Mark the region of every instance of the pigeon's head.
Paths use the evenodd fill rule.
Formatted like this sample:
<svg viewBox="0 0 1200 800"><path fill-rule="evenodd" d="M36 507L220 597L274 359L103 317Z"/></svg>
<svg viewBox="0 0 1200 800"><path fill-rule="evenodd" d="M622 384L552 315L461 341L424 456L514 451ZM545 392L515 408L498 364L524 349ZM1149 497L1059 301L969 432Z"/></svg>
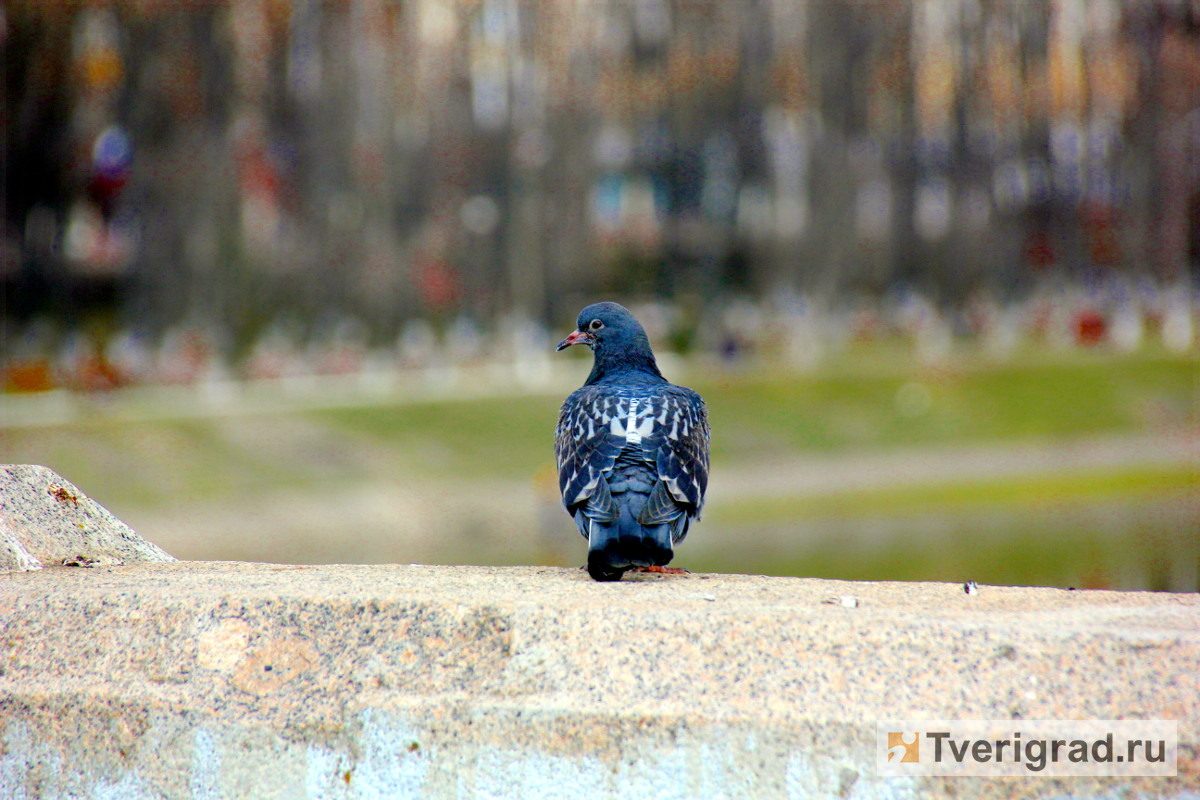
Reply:
<svg viewBox="0 0 1200 800"><path fill-rule="evenodd" d="M648 341L641 325L627 309L614 302L600 302L588 306L580 312L577 322L577 329L559 343L556 349L560 351L572 345L582 344L597 352L603 351L618 352L642 346L648 347Z"/></svg>
<svg viewBox="0 0 1200 800"><path fill-rule="evenodd" d="M642 326L626 308L614 302L601 302L587 306L581 311L577 321L577 328L556 346L559 351L576 344L587 345L594 353L593 367L585 386L605 380L666 382L658 368L646 334Z"/></svg>

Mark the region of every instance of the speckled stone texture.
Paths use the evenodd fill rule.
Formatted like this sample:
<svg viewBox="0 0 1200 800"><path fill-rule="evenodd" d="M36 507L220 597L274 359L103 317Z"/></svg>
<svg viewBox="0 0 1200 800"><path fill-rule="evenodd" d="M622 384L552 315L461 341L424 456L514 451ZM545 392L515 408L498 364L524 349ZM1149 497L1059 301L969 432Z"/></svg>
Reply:
<svg viewBox="0 0 1200 800"><path fill-rule="evenodd" d="M630 576L615 584L597 584L579 569L394 566L293 566L236 563L178 562L14 573L0 577L0 797L243 798L853 798L1196 797L1200 791L1200 597L1188 595L984 587L973 597L956 584L855 583L730 575ZM1177 779L884 779L875 774L874 725L878 718L1011 718L1178 719L1181 746Z"/></svg>
<svg viewBox="0 0 1200 800"><path fill-rule="evenodd" d="M139 562L165 562L175 560L160 548L144 539L69 482L46 467L34 465L0 465L0 572L33 570L48 566L109 566Z"/></svg>

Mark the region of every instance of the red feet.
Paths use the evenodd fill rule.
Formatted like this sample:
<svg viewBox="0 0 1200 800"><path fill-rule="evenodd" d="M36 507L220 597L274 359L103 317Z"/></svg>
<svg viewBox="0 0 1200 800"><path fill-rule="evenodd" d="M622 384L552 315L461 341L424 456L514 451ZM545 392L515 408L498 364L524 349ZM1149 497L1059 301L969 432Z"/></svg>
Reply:
<svg viewBox="0 0 1200 800"><path fill-rule="evenodd" d="M681 575L691 574L687 569L676 567L654 566L647 566L645 567L637 567L632 570L637 572L658 574Z"/></svg>

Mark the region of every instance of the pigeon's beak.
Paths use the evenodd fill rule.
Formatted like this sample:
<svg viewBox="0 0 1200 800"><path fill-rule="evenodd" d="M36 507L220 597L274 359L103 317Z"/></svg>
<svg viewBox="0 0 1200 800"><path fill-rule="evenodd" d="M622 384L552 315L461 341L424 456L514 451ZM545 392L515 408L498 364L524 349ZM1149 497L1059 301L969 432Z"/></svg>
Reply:
<svg viewBox="0 0 1200 800"><path fill-rule="evenodd" d="M572 345L579 344L586 344L590 346L595 340L593 335L585 331L575 330L557 345L556 351L560 351Z"/></svg>

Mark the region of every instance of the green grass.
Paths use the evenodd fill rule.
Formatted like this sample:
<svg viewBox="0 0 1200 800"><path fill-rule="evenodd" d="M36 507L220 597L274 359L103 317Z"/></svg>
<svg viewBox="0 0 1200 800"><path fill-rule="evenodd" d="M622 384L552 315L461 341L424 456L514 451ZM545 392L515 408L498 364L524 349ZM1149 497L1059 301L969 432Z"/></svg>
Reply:
<svg viewBox="0 0 1200 800"><path fill-rule="evenodd" d="M925 368L891 346L853 348L810 375L780 370L720 371L672 376L695 387L707 398L713 429L713 468L736 470L741 463L796 455L1029 441L1050 442L1196 421L1197 372L1195 359L1151 352L1127 356L1078 352L1056 355L1034 352L1000 365L966 357L947 367ZM114 422L99 414L95 420L57 427L0 430L0 454L5 460L44 463L93 487L150 502L165 495L219 498L223 493L294 486L304 488L392 475L460 481L484 478L526 478L552 464L553 432L561 396L533 396L296 412L286 416L134 422ZM311 427L309 446L296 452L262 445L295 437L294 427ZM905 392L925 402L904 405ZM363 449L376 453L371 463L363 463Z"/></svg>
<svg viewBox="0 0 1200 800"><path fill-rule="evenodd" d="M802 520L794 521L785 537L776 529L768 537L745 525L729 535L742 543L755 542L755 546L703 550L694 555L681 550L679 562L696 571L741 572L850 580L963 581L975 580L982 584L1055 586L1059 587L1190 591L1200 589L1200 541L1195 504L1134 501L1130 503L1103 503L1082 514L1078 509L1021 510L1009 508L992 515L971 514L922 518L914 524L873 528L867 536L860 525L808 525ZM1117 516L1117 522L1103 520L1105 516Z"/></svg>
<svg viewBox="0 0 1200 800"><path fill-rule="evenodd" d="M49 466L113 509L133 507L157 508L202 501L220 502L223 498L247 494L318 489L326 479L337 481L364 475L363 470L338 470L336 464L337 436L331 435L328 449L314 448L309 459L293 445L281 449L264 446L263 440L284 442L294 437L289 421L266 418L197 419L138 422L113 422L100 417L77 423L46 428L3 430L2 460L6 463L35 463ZM246 435L253 428L255 436Z"/></svg>
<svg viewBox="0 0 1200 800"><path fill-rule="evenodd" d="M714 431L714 458L751 458L796 452L830 452L862 448L885 449L922 445L1059 439L1140 429L1153 422L1182 423L1196 418L1197 372L1194 360L1161 356L1124 357L1077 354L1059 359L1034 358L1003 364L964 361L948 368L924 368L906 359L872 373L860 372L852 350L843 365L808 376L757 374L699 379L693 384L707 398ZM905 406L902 393L917 393L928 405Z"/></svg>
<svg viewBox="0 0 1200 800"><path fill-rule="evenodd" d="M1091 576L1118 574L1129 564L1147 564L1141 583L1155 589L1164 552L1195 560L1197 475L1183 466L1144 466L949 482L808 496L779 496L751 501L715 496L696 539L726 541L720 553L680 551L688 568L853 578L944 579L973 578L982 582L1086 585ZM810 373L761 368L672 371L669 376L703 393L712 418L714 473L733 475L744 466L777 459L927 448L1036 443L1051 447L1082 437L1161 430L1196 424L1199 382L1196 359L1149 350L1134 354L1029 351L1000 364L967 353L938 368L921 365L895 344L853 347ZM141 509L184 510L206 504L286 502L287 497L353 488L359 481L383 487L420 481L470 494L473 482L499 480L526 487L553 472L553 430L562 398L557 395L480 399L180 420L122 421L106 417L103 404L89 421L49 427L0 429L0 462L48 464L120 515ZM844 533L875 519L904 527L927 517L942 526L939 536L896 536L873 542ZM767 546L752 538L758 530L790 527L797 532ZM1127 510L1114 528L1086 509L1107 505Z"/></svg>
<svg viewBox="0 0 1200 800"><path fill-rule="evenodd" d="M396 449L405 459L396 468L431 476L449 478L512 477L532 474L546 463L553 461L553 436L561 398L545 397L498 398L447 403L422 403L361 409L339 409L311 412L311 418L323 424L344 430Z"/></svg>
<svg viewBox="0 0 1200 800"><path fill-rule="evenodd" d="M1183 357L1075 354L1054 359L1039 357L999 365L967 360L950 367L931 369L903 359L876 364L877 372L866 371L860 362L875 363L877 351L849 351L838 363L808 376L783 371L719 372L679 378L705 395L713 428L713 462L731 466L743 460L865 449L876 450L913 446L1047 440L1140 430L1153 423L1181 424L1194 419L1197 391L1195 362ZM408 454L414 467L424 472L465 477L532 472L552 458L552 436L561 397L529 397L312 412L314 420L386 442ZM904 406L903 392L927 398L927 406Z"/></svg>
<svg viewBox="0 0 1200 800"><path fill-rule="evenodd" d="M1141 500L1200 491L1200 476L1192 467L1168 465L1021 475L981 481L966 481L829 493L799 497L759 498L722 503L713 508L706 519L714 522L752 524L824 517L904 516L920 514L968 515L985 513L992 508L1018 508L1031 511L1112 500Z"/></svg>

